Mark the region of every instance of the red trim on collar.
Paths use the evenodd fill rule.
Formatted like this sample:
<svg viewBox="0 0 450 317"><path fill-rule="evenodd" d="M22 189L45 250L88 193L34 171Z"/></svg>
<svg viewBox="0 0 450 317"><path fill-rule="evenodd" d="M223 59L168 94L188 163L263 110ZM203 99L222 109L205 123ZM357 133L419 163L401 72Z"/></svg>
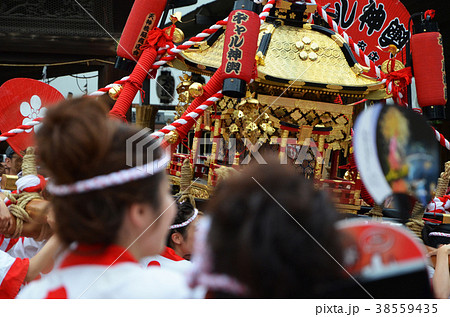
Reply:
<svg viewBox="0 0 450 317"><path fill-rule="evenodd" d="M15 238L17 239L10 239L10 240L5 250L5 252L7 252L15 246L20 239L21 238ZM22 239L22 243L23 241ZM22 238L23 239L23 237Z"/></svg>
<svg viewBox="0 0 450 317"><path fill-rule="evenodd" d="M107 247L95 245L79 245L75 250L71 251L61 264L60 268L63 268L80 265L100 265L107 266L119 264L127 262L137 263L136 259L124 248L120 246L114 245L107 246Z"/></svg>
<svg viewBox="0 0 450 317"><path fill-rule="evenodd" d="M161 253L161 257L162 256L168 259L175 261L180 261L185 260L185 259L176 254L174 250L171 248L166 246L165 250Z"/></svg>
<svg viewBox="0 0 450 317"><path fill-rule="evenodd" d="M63 287L61 287L54 290L49 291L46 296L45 299L68 299L68 297L66 289Z"/></svg>

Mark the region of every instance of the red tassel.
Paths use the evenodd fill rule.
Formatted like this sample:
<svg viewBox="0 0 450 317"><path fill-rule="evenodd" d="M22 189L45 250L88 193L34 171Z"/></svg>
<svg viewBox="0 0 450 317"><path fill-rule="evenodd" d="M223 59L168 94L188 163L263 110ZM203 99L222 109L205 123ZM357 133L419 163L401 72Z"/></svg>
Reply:
<svg viewBox="0 0 450 317"><path fill-rule="evenodd" d="M402 104L406 104L407 96L407 85L411 84L412 76L412 72L410 67L402 69L398 71L391 71L382 77L386 80L386 92L393 95L394 99L398 99ZM392 65L395 65L395 63L389 63ZM391 70L393 69L391 65ZM400 96L401 93L401 98Z"/></svg>

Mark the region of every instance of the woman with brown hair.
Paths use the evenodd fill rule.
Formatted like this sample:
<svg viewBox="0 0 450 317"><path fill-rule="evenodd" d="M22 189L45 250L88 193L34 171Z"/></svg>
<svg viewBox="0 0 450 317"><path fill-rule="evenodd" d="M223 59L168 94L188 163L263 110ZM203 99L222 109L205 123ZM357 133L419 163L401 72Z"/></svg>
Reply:
<svg viewBox="0 0 450 317"><path fill-rule="evenodd" d="M66 249L54 271L41 280L30 284L19 294L20 298L177 298L190 296L182 277L174 273L160 270L144 270L137 261L145 256L157 254L163 249L167 233L175 213L175 207L164 170L169 160L155 144L155 140L146 135L139 134L137 129L108 119L106 111L102 104L92 99L82 98L64 102L48 110L42 125L37 134L37 143L41 162L50 173L51 181L47 187L50 194L56 222L56 233ZM130 144L133 139L138 148Z"/></svg>

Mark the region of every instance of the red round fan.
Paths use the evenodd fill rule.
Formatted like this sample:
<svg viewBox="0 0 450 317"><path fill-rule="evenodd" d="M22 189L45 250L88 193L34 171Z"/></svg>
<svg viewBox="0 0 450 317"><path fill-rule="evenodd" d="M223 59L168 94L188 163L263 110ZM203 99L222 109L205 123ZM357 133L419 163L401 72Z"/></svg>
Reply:
<svg viewBox="0 0 450 317"><path fill-rule="evenodd" d="M5 132L27 123L35 119L45 116L46 109L64 98L62 94L54 88L47 84L36 80L24 78L16 78L5 82L0 88L0 131ZM36 126L6 140L17 154L33 144L34 132L40 126Z"/></svg>
<svg viewBox="0 0 450 317"><path fill-rule="evenodd" d="M359 219L340 221L337 228L347 237L344 239L345 259L345 267L351 274L369 279L379 278L396 274L400 274L406 271L414 269L423 269L426 265L426 250L424 245L419 244L417 238L413 236L411 232L399 225L394 223L388 224L378 222Z"/></svg>
<svg viewBox="0 0 450 317"><path fill-rule="evenodd" d="M417 237L410 231L398 224L390 223L383 223L376 221L369 221L365 219L349 219L338 222L337 227L341 234L343 244L344 256L344 265L346 272L359 282L350 285L342 294L348 298L364 298L368 295L372 298L433 298L427 267L426 249Z"/></svg>

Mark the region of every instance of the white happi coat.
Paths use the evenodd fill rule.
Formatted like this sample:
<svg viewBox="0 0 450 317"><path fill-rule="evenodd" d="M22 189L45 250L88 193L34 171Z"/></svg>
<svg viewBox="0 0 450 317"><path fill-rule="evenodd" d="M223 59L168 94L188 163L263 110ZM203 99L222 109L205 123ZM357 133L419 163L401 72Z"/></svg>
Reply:
<svg viewBox="0 0 450 317"><path fill-rule="evenodd" d="M145 267L152 268L152 269L160 267L161 268L170 270L178 272L185 276L191 271L192 267L192 262L188 261L176 254L174 250L168 247L166 247L164 251L159 255L146 257L141 259L140 263Z"/></svg>
<svg viewBox="0 0 450 317"><path fill-rule="evenodd" d="M12 239L6 238L2 235L0 235L0 298L15 298L21 287L24 282L29 266L29 258L33 257L40 249L44 244L44 242L38 242L30 238L24 238Z"/></svg>
<svg viewBox="0 0 450 317"><path fill-rule="evenodd" d="M0 299L10 299L15 298L19 291L25 279L29 266L29 259L27 258L24 259L13 257L5 252L0 250Z"/></svg>
<svg viewBox="0 0 450 317"><path fill-rule="evenodd" d="M18 298L97 298L189 298L194 296L183 277L175 272L159 269L144 269L124 248L114 245L106 248L100 253L98 247L80 246L67 252L59 263L57 268L40 280L30 283L19 293Z"/></svg>
<svg viewBox="0 0 450 317"><path fill-rule="evenodd" d="M6 238L2 235L0 235L0 250L5 252L14 257L17 257L22 259L26 258L30 258L37 254L40 249L45 245L46 241L37 241L31 238L21 237L16 239L12 239Z"/></svg>

